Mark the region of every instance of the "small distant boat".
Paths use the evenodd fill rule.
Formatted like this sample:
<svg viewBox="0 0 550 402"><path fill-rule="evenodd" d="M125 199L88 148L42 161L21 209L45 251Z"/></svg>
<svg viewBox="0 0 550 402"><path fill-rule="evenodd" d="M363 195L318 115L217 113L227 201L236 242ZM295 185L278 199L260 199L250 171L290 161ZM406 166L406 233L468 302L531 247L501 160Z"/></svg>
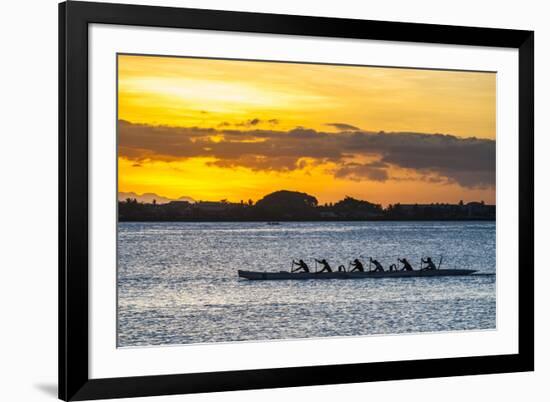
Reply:
<svg viewBox="0 0 550 402"><path fill-rule="evenodd" d="M267 222L267 225L280 225L280 222L273 221L271 222Z"/></svg>
<svg viewBox="0 0 550 402"><path fill-rule="evenodd" d="M394 271L374 272L376 271L358 272L345 272L341 271L337 272L329 272L317 273L311 272L307 273L303 272L298 272L292 273L287 271L271 272L248 271L238 270L238 277L253 280L296 280L319 279L355 279L378 278L392 278L415 277L432 277L455 276L464 276L474 274L477 270L465 269L435 269L433 270Z"/></svg>

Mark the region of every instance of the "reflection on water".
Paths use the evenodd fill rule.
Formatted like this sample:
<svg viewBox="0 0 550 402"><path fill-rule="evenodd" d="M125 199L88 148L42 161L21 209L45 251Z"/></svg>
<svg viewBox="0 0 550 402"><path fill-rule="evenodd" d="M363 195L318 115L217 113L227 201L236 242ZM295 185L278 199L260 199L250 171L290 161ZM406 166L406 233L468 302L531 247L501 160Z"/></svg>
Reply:
<svg viewBox="0 0 550 402"><path fill-rule="evenodd" d="M376 257L386 267L400 257L407 257L416 269L422 256L431 255L437 264L443 255L442 268L471 268L483 273L495 274L495 222L354 222L282 223L273 227L262 223L123 223L119 224L118 290L119 346L154 345L379 334L495 328L496 315L495 275L465 277L369 279L365 280L247 281L237 277L237 269L271 271L288 270L292 259L302 258L313 267L313 258L325 258L335 267L359 256L365 260L370 256Z"/></svg>

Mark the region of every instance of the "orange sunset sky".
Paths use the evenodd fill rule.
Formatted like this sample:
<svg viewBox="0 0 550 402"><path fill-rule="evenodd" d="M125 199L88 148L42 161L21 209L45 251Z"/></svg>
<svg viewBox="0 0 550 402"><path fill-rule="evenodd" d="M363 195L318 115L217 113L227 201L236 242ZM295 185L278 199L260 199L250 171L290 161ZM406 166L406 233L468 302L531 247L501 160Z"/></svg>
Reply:
<svg viewBox="0 0 550 402"><path fill-rule="evenodd" d="M495 203L496 74L492 73L284 63L118 55L118 192L152 193L171 199L190 197L196 200L257 200L271 192L283 189L305 192L315 196L321 203L338 201L346 195L385 205L392 203L421 203L483 200L488 203Z"/></svg>

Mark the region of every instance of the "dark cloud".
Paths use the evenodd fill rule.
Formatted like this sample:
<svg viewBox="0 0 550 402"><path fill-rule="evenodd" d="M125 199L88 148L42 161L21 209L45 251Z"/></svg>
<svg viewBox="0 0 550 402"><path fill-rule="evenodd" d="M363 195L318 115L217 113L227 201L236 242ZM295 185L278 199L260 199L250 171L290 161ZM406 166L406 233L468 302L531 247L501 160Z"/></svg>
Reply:
<svg viewBox="0 0 550 402"><path fill-rule="evenodd" d="M388 169L389 165L386 163L379 161L361 164L359 163L346 163L339 167L334 172L334 176L338 178L347 178L353 180L360 181L364 180L379 181L383 182L389 179Z"/></svg>
<svg viewBox="0 0 550 402"><path fill-rule="evenodd" d="M261 123L262 123L262 120L258 118L254 118L243 122L235 124L235 126L243 127L247 127L256 126Z"/></svg>
<svg viewBox="0 0 550 402"><path fill-rule="evenodd" d="M183 128L142 125L119 121L119 151L121 155L138 162L149 158L169 160L201 156L215 158L214 165L225 167L241 166L257 170L275 170L286 171L304 168L303 158L313 159L315 163L332 162L336 164L334 176L356 180L372 180L381 181L393 179L389 174L390 166L412 171L411 179L424 179L428 181L457 183L465 187L495 187L495 164L496 152L494 139L462 138L450 135L403 132L387 133L383 132L345 131L337 135L301 127L288 131L266 130L217 130L193 127ZM349 163L356 156L368 157L376 162L362 163ZM221 136L222 140L212 141L211 135Z"/></svg>
<svg viewBox="0 0 550 402"><path fill-rule="evenodd" d="M219 159L208 164L211 165L221 167L243 167L243 166L256 171L290 171L302 168L304 167L303 163L295 157L288 156L268 157L249 155L244 155L238 158L228 159Z"/></svg>
<svg viewBox="0 0 550 402"><path fill-rule="evenodd" d="M278 119L274 119L264 120L258 118L255 118L232 124L228 122L223 122L218 125L218 127L227 127L233 125L236 127L254 127L259 125L260 124L264 124L275 125L279 124L280 121Z"/></svg>
<svg viewBox="0 0 550 402"><path fill-rule="evenodd" d="M415 170L423 174L435 173L465 187L493 187L495 182L496 156L495 141L486 139L468 138L461 138L448 135L437 134L431 135L412 133L386 134L377 134L375 141L382 151L382 161L402 168Z"/></svg>
<svg viewBox="0 0 550 402"><path fill-rule="evenodd" d="M327 123L324 125L333 127L341 131L355 131L360 130L359 128L349 124L343 123Z"/></svg>

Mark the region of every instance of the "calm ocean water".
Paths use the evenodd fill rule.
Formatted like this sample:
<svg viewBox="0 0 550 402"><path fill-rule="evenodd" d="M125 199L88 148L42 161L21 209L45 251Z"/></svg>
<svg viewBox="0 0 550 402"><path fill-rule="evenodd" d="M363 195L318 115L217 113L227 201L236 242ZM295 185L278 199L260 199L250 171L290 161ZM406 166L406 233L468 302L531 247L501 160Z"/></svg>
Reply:
<svg viewBox="0 0 550 402"><path fill-rule="evenodd" d="M495 275L460 277L371 279L362 280L248 281L237 277L237 269L273 271L288 270L292 259L302 258L313 267L313 258L326 258L334 268L360 255L364 261L370 256L378 258L385 267L396 262L397 256L408 258L416 269L422 256L431 255L436 263L443 254L442 268L472 268L488 274L495 274L495 222L356 222L282 223L276 226L245 222L237 223L119 223L118 302L118 346L133 346L360 335L407 333L411 332L489 329L496 327Z"/></svg>

